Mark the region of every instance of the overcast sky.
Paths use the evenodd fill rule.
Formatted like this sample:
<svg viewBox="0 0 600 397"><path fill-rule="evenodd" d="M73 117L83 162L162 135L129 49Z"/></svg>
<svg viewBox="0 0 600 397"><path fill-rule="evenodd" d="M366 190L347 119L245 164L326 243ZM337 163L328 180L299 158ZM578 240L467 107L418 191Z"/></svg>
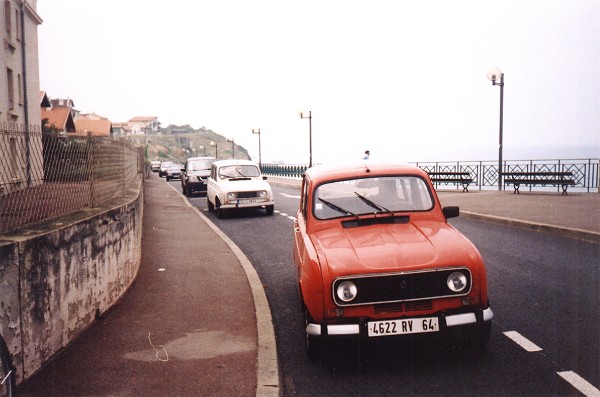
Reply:
<svg viewBox="0 0 600 397"><path fill-rule="evenodd" d="M371 150L373 158L407 161L497 160L500 89L486 78L487 71L497 66L505 73L504 124L504 159L600 157L600 0L517 0L513 1L385 0L192 0L38 0L38 12L44 21L38 30L41 88L52 98L72 98L80 112L101 114L116 123L137 116L157 116L162 124L189 124L196 128L205 126L245 146L256 159L259 139L250 130L260 127L263 161L309 162L309 123L297 113L312 111L313 161L359 159L366 148Z"/></svg>

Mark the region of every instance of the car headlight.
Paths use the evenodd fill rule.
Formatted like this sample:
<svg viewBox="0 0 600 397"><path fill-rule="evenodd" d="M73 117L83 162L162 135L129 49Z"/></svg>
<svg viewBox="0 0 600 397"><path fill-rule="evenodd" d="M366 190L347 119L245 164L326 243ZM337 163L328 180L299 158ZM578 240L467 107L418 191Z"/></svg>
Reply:
<svg viewBox="0 0 600 397"><path fill-rule="evenodd" d="M234 192L229 192L228 194L227 192L226 199L229 201L234 201L236 198L236 193Z"/></svg>
<svg viewBox="0 0 600 397"><path fill-rule="evenodd" d="M357 287L353 282L349 281L344 281L337 286L336 293L339 299L344 302L349 302L355 299L357 292Z"/></svg>
<svg viewBox="0 0 600 397"><path fill-rule="evenodd" d="M258 194L260 198L264 198L263 199L268 197L268 195L267 191L266 191L262 190L264 191L259 191Z"/></svg>
<svg viewBox="0 0 600 397"><path fill-rule="evenodd" d="M450 290L454 292L461 292L466 288L467 284L467 277L464 273L460 272L453 272L448 276L447 281L447 285Z"/></svg>

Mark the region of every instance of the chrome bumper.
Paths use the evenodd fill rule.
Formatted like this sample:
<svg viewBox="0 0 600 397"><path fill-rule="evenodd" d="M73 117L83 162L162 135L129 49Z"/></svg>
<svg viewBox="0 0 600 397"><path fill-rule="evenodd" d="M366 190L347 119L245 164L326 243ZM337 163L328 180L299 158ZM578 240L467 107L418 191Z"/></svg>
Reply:
<svg viewBox="0 0 600 397"><path fill-rule="evenodd" d="M306 334L313 336L322 336L322 327L326 327L325 334L330 336L349 335L360 335L360 324L323 325L310 323L306 328ZM449 328L452 327L478 323L477 322L477 317L474 311L466 313L442 316L440 319L445 319L445 326ZM483 309L483 322L490 321L493 317L493 312L491 308Z"/></svg>

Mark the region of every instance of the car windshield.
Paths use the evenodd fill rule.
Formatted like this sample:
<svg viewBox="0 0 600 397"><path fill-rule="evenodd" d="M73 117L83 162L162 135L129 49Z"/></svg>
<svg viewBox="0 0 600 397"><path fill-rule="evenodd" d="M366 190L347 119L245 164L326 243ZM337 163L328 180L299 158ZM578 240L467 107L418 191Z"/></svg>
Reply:
<svg viewBox="0 0 600 397"><path fill-rule="evenodd" d="M258 177L260 176L260 172L257 166L253 165L233 165L229 166L224 166L219 169L219 174L220 178L224 178L228 179L235 178L245 178Z"/></svg>
<svg viewBox="0 0 600 397"><path fill-rule="evenodd" d="M192 161L188 163L188 167L189 171L193 171L210 170L212 163L216 160L209 159L205 159L207 160L198 160Z"/></svg>
<svg viewBox="0 0 600 397"><path fill-rule="evenodd" d="M182 165L180 164L173 164L169 166L168 169L172 171L180 171L182 167Z"/></svg>
<svg viewBox="0 0 600 397"><path fill-rule="evenodd" d="M433 200L427 184L421 177L403 175L401 176L394 176L363 178L338 181L322 184L314 192L314 216L319 219L329 219L351 215L354 216L377 213L390 213L412 211L426 211L433 208Z"/></svg>

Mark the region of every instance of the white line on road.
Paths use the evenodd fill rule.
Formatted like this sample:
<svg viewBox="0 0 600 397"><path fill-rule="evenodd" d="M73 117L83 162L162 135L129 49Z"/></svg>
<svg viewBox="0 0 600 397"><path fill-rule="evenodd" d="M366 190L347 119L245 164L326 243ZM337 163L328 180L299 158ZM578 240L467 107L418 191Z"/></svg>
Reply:
<svg viewBox="0 0 600 397"><path fill-rule="evenodd" d="M519 333L515 331L507 331L503 333L505 335L516 343L527 351L532 352L542 351L543 349L538 346L523 336Z"/></svg>
<svg viewBox="0 0 600 397"><path fill-rule="evenodd" d="M600 390L591 384L579 375L572 371L563 371L558 373L559 377L560 376L572 385L587 397L600 397Z"/></svg>
<svg viewBox="0 0 600 397"><path fill-rule="evenodd" d="M300 199L300 196L298 195L291 195L284 193L278 193L281 195L288 198Z"/></svg>

